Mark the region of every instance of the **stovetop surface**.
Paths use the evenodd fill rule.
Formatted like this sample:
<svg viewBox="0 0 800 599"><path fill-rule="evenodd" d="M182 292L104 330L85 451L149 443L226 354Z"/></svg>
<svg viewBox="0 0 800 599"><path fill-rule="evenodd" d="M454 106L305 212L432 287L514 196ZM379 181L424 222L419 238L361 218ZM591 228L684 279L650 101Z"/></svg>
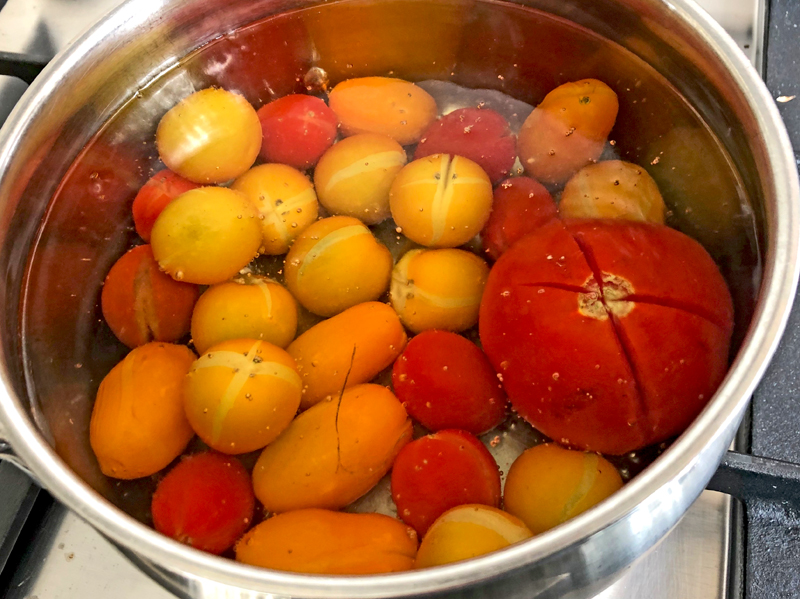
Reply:
<svg viewBox="0 0 800 599"><path fill-rule="evenodd" d="M31 485L27 478L7 463L0 463L0 522L7 523L5 531L0 523L0 538L19 535L18 543L0 548L0 594L11 599L89 599L111 597L118 599L169 599L175 597L142 574L118 550L83 521ZM730 560L731 547L743 541L736 535L738 517L728 496L707 490L670 535L655 549L629 569L617 583L599 595L598 599L719 599L741 597L740 578ZM758 68L765 64L764 77L775 98L800 95L800 52L796 52L800 33L800 3L795 0L705 0L699 1L729 32ZM0 1L0 52L14 52L44 59L51 57L89 24L118 4L120 0L9 0L4 4ZM795 440L800 427L800 409L779 418L769 418L774 397L798 397L796 366L800 357L800 310L795 310L785 342L754 399L752 451L757 454L800 462L800 444ZM16 79L0 76L0 123L27 86ZM796 147L800 147L800 100L778 103ZM769 45L760 44L764 1L770 8ZM800 590L797 579L800 568L793 568L782 588L789 593L774 596L793 597L792 589ZM784 443L766 442L758 439L785 439ZM777 523L774 533L787 536Z"/></svg>

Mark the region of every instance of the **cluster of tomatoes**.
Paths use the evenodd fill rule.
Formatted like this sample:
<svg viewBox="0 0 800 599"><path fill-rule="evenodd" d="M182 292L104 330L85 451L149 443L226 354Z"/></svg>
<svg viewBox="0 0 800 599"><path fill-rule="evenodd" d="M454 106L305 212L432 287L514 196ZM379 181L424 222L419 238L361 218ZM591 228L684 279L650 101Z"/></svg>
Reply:
<svg viewBox="0 0 800 599"><path fill-rule="evenodd" d="M90 441L103 473L122 480L150 476L170 466L196 434L211 450L183 458L162 477L151 504L156 530L213 554L233 547L241 562L289 571L364 574L438 565L487 553L546 530L602 501L623 485L615 468L597 453L621 454L675 436L696 416L725 374L732 319L730 294L712 260L699 244L664 225L665 207L657 186L642 167L617 160L599 161L618 114L617 95L596 79L564 84L547 95L515 136L503 116L485 108L462 108L441 116L433 98L417 85L398 79L371 77L340 82L324 100L306 94L282 97L256 111L243 97L221 89L202 89L166 112L156 132L159 154L166 167L143 187L132 204L136 230L146 242L122 256L107 275L102 295L102 311L111 330L133 351L105 377L99 389L91 420ZM512 465L503 490L496 460L477 437L505 421L509 399L515 411L555 441L526 450ZM391 492L399 517L338 512L370 491L391 469ZM388 219L413 245L397 262L370 227ZM251 272L247 267L259 255L284 256L281 282ZM297 336L299 307L324 319ZM233 456L261 450L252 474ZM272 516L252 527L256 498ZM391 366L392 389L371 381ZM482 348L461 334L478 325ZM413 439L412 419L432 433ZM508 178L518 158L528 176ZM193 350L179 342L190 333ZM483 252L472 251L478 234Z"/></svg>

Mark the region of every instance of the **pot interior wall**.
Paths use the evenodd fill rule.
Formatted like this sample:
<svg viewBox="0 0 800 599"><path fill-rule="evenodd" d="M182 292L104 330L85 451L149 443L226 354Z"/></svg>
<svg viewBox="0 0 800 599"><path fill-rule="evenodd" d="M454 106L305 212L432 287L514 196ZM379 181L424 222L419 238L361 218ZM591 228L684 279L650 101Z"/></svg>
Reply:
<svg viewBox="0 0 800 599"><path fill-rule="evenodd" d="M24 283L19 283L20 272L10 279L23 289L19 323L14 323L23 357L25 380L18 383L30 401L32 415L65 461L97 491L145 522L154 479L122 484L106 478L99 471L88 441L88 425L93 399L101 379L127 351L103 323L98 301L102 282L113 262L136 241L130 207L137 190L160 165L153 138L159 117L185 95L212 85L240 92L256 107L288 93L305 91L304 78L312 66L325 70L332 84L347 78L368 75L391 75L417 81L439 78L465 86L499 90L535 106L551 88L565 82L594 76L608 83L620 97L620 111L608 154L643 165L658 183L670 211L669 224L699 240L717 260L733 291L737 315L735 348L747 332L761 277L759 250L765 231L760 186L753 159L737 140L746 138L745 125L727 122L717 84L686 69L682 77L669 81L630 50L659 62L659 47L631 34L619 44L555 15L513 4L482 1L344 0L273 16L212 40L145 85L107 121L74 161L64 156L48 171L51 180L62 180L49 203L28 259ZM590 26L600 20L598 10L575 11L576 2L537 5ZM638 18L630 10L619 24L618 35L651 28L644 2ZM38 220L42 215L20 204L15 217ZM664 59L663 73L681 67ZM597 30L613 29L607 17ZM59 148L58 134L45 148ZM46 159L35 162L40 172Z"/></svg>

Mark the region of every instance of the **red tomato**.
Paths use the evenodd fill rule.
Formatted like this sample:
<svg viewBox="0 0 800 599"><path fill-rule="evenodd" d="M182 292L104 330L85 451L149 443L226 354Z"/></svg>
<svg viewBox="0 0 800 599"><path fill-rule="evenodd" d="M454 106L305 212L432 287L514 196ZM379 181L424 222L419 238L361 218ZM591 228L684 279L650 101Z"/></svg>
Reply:
<svg viewBox="0 0 800 599"><path fill-rule="evenodd" d="M491 214L481 234L485 251L495 261L518 240L545 224L558 215L555 201L545 187L535 180L527 177L517 177L505 180L495 189Z"/></svg>
<svg viewBox="0 0 800 599"><path fill-rule="evenodd" d="M338 120L334 112L319 98L301 94L293 94L278 99L261 107L257 112L262 126L263 139L260 156L264 161L285 164L301 170L311 168L332 144L337 134Z"/></svg>
<svg viewBox="0 0 800 599"><path fill-rule="evenodd" d="M200 187L200 185L187 180L168 169L163 169L151 177L140 190L134 200L132 209L135 227L137 232L145 241L149 242L152 229L156 220L164 208L173 200L187 191Z"/></svg>
<svg viewBox="0 0 800 599"><path fill-rule="evenodd" d="M392 496L398 510L399 517L422 536L438 517L451 508L466 504L480 504L499 507L501 484L499 470L491 454L475 436L461 430L444 430L413 441L401 450L393 465L391 481Z"/></svg>
<svg viewBox="0 0 800 599"><path fill-rule="evenodd" d="M252 522L255 502L250 475L237 459L217 453L207 452L183 458L160 482L153 496L152 513L156 530L180 542L210 553L219 554L232 546L250 526Z"/></svg>
<svg viewBox="0 0 800 599"><path fill-rule="evenodd" d="M433 123L424 133L415 151L414 160L435 154L448 154L462 156L471 160L482 167L493 183L502 179L509 174L516 158L516 140L503 116L491 109L462 108L445 115Z"/></svg>
<svg viewBox="0 0 800 599"><path fill-rule="evenodd" d="M421 333L412 339L393 367L393 386L398 397L404 404L410 416L432 431L452 428L458 428L478 435L493 428L505 419L506 396L493 368L481 350L473 343L457 334L445 331L432 330Z"/></svg>
<svg viewBox="0 0 800 599"><path fill-rule="evenodd" d="M503 384L515 409L540 431L563 444L601 453L621 454L674 437L687 427L709 400L726 373L734 312L729 291L713 260L697 242L666 226L617 220L566 222L555 220L518 242L496 262L489 276L480 310L480 333L485 353L503 377Z"/></svg>
<svg viewBox="0 0 800 599"><path fill-rule="evenodd" d="M193 308L199 296L199 287L193 284L176 281L160 270L149 244L132 248L114 264L106 277L101 294L101 308L105 320L118 339L131 348L153 341L176 342L189 332Z"/></svg>

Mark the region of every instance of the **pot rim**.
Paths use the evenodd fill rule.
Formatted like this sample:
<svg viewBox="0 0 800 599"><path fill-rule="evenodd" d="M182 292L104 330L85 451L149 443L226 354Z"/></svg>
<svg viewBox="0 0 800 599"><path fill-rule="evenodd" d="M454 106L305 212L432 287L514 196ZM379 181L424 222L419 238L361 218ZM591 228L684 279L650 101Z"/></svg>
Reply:
<svg viewBox="0 0 800 599"><path fill-rule="evenodd" d="M712 401L682 436L653 464L605 502L554 529L503 550L463 562L419 571L369 576L330 576L291 574L254 567L204 553L178 543L139 523L96 493L67 467L35 426L21 402L14 396L5 369L0 370L0 419L13 449L49 491L58 499L103 534L160 567L179 571L201 584L204 578L230 585L307 598L338 597L390 597L402 592L422 594L473 584L519 568L563 550L623 519L665 486L677 480L696 466L700 451L736 426L783 333L794 297L800 266L798 255L800 232L800 190L793 150L775 103L754 68L719 24L691 0L651 0L695 30L737 84L755 118L772 170L775 206L767 218L772 237L767 243L760 297L746 339ZM0 169L5 169L38 104L46 100L62 77L100 42L151 14L138 0L128 0L97 23L51 61L23 97L0 132ZM169 1L153 0L153 10L162 9Z"/></svg>

